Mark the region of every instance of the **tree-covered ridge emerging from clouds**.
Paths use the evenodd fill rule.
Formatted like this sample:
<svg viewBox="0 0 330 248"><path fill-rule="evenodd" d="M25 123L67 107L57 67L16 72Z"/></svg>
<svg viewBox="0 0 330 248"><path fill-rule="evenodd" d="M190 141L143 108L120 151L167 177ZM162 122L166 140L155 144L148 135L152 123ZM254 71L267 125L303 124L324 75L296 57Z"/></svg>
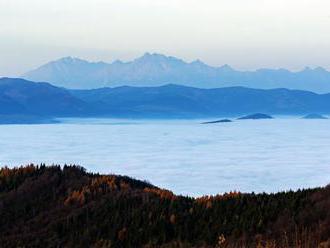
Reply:
<svg viewBox="0 0 330 248"><path fill-rule="evenodd" d="M235 192L222 195L195 198L179 196L169 191L154 186L149 183L132 179L124 176L91 174L78 166L30 166L10 169L5 167L0 170L0 243L5 247L173 247L328 247L330 234L330 191L329 187L269 194L246 194Z"/></svg>

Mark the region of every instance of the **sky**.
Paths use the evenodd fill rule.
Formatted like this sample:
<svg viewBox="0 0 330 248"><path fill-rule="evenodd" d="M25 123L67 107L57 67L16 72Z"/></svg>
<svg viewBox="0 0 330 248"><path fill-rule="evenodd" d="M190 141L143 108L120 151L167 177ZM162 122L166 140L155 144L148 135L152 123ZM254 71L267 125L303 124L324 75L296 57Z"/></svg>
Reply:
<svg viewBox="0 0 330 248"><path fill-rule="evenodd" d="M324 0L27 0L0 0L0 76L17 76L46 62L67 56L72 56L94 61L110 62L117 59L128 61L148 52L155 52L178 57L188 61L199 59L213 66L228 64L237 69L246 70L253 70L257 68L283 68L298 70L308 66L314 67L321 66L330 70L330 0Z"/></svg>

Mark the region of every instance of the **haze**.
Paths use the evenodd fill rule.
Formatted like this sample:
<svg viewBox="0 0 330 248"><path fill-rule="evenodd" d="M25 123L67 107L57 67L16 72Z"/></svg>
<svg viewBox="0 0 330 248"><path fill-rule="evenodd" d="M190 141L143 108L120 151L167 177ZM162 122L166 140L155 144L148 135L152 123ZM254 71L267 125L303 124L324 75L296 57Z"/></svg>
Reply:
<svg viewBox="0 0 330 248"><path fill-rule="evenodd" d="M325 0L178 0L48 0L0 0L0 76L16 76L50 60L69 55L96 61L101 60L109 62L115 59L129 60L142 54L147 51L157 52L180 57L190 61L198 58L212 65L230 64L236 68L251 70L262 67L278 68L283 67L294 70L307 66L322 66L330 70L330 2Z"/></svg>

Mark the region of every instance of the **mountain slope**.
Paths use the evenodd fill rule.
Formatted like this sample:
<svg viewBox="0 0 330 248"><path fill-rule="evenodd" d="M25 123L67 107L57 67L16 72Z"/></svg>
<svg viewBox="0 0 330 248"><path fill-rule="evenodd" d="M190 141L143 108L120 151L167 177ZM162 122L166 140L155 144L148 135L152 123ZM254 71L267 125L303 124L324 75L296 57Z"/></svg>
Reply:
<svg viewBox="0 0 330 248"><path fill-rule="evenodd" d="M94 106L95 111L99 111L99 113L110 113L115 116L130 117L207 117L226 116L244 114L248 114L257 112L273 114L295 114L322 113L326 114L330 113L330 94L321 95L310 92L282 89L266 90L252 89L240 87L234 87L214 89L201 89L175 85L168 85L159 87L129 87L105 88L93 90L71 90L72 95Z"/></svg>
<svg viewBox="0 0 330 248"><path fill-rule="evenodd" d="M0 110L0 114L7 115L30 115L59 116L78 115L84 111L85 104L82 100L75 98L69 91L51 85L47 83L36 83L21 79L5 78L0 78L0 102L1 106Z"/></svg>
<svg viewBox="0 0 330 248"><path fill-rule="evenodd" d="M59 166L47 167L43 165L38 167L32 165L24 167L11 169L5 168L0 169L0 243L2 247L165 247L224 247L228 248L241 247L280 247L287 248L316 247L330 247L330 218L329 211L330 187L286 192L272 194L245 194L236 192L215 196L196 198L178 196L167 190L160 189L148 183L122 176L110 175L102 175L87 173L81 167L64 166L62 170Z"/></svg>
<svg viewBox="0 0 330 248"><path fill-rule="evenodd" d="M21 77L34 81L41 81L50 82L58 86L75 89L85 89L105 87L112 87L128 85L131 86L159 86L170 83L201 88L213 88L237 86L265 89L280 88L284 88L304 90L322 93L330 92L330 73L322 68L311 69L307 68L298 72L293 72L283 69L276 70L268 69L262 69L255 71L238 71L233 69L227 65L220 67L215 67L209 66L198 60L188 63L178 58L156 54L146 53L141 57L129 62L116 61L110 64L101 62L93 63L75 58L67 57L43 65L36 69L26 73Z"/></svg>
<svg viewBox="0 0 330 248"><path fill-rule="evenodd" d="M103 88L92 90L69 90L53 86L47 83L36 83L20 79L1 78L0 83L0 115L26 115L60 117L66 116L97 117L105 116L109 117L138 118L197 118L227 116L234 116L255 113L280 114L308 114L313 113L330 114L330 94L317 94L312 92L282 89L266 90L236 87L209 89L204 89L175 85L168 85L157 87L129 87Z"/></svg>

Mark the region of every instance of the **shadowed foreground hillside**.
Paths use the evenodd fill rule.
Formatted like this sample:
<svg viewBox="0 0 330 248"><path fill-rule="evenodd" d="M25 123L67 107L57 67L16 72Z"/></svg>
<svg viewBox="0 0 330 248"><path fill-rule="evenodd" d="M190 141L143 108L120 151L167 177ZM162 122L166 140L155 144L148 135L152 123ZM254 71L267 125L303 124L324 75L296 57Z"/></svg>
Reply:
<svg viewBox="0 0 330 248"><path fill-rule="evenodd" d="M121 176L108 176L86 173L83 168L76 166L66 166L62 169L58 166L30 166L12 169L4 168L0 170L0 247L7 247L329 247L330 239L330 187L275 194L248 194L232 193L211 197L193 198L177 196L166 190L160 189L148 183Z"/></svg>

